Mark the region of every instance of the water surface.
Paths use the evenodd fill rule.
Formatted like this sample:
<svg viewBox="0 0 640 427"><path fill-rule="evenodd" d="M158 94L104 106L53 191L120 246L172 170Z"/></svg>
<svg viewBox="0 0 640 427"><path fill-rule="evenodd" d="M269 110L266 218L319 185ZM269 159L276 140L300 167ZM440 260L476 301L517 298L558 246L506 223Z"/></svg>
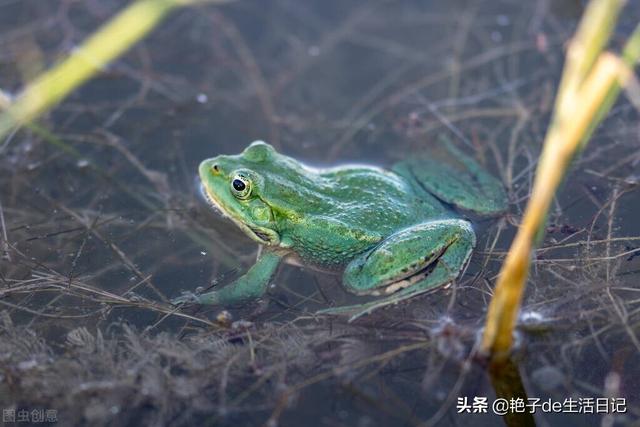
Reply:
<svg viewBox="0 0 640 427"><path fill-rule="evenodd" d="M576 163L550 213L547 235L536 254L523 310L516 363L525 397L556 400L626 398L626 414L537 414L514 419L489 413L460 413L460 400L486 397L489 404L505 391L493 384L484 366L470 356L481 328L498 268L524 209L563 61L563 48L582 11L581 1L325 1L258 0L185 9L172 14L155 32L37 123L41 131L23 130L0 142L0 335L0 408L55 409L60 424L148 425L202 423L229 425L494 425L533 422L539 425L614 425L638 423L640 408L638 377L639 329L637 161L637 114L629 102L621 100ZM177 313L164 303L184 290L227 283L252 264L258 247L200 200L195 178L198 162L219 153L237 153L253 140L266 139L280 151L317 166L354 162L385 166L429 148L441 135L447 136L503 180L511 198L510 214L499 220L478 222L479 244L469 269L452 287L351 323L312 315L318 308L355 301L339 287L339 277L290 266L282 267L266 299L220 313L221 307L190 308ZM70 50L127 3L121 1L0 1L0 88L11 93ZM613 46L618 48L640 17L640 7L631 3L622 18Z"/></svg>

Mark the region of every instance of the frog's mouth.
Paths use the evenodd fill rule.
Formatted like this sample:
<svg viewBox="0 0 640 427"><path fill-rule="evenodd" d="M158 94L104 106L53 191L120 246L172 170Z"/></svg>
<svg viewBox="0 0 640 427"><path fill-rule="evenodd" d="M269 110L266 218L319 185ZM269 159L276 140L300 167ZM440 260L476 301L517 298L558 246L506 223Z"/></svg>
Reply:
<svg viewBox="0 0 640 427"><path fill-rule="evenodd" d="M241 221L232 211L225 210L212 193L201 183L200 189L203 196L209 205L218 213L222 216L230 219L251 238L261 244L273 246L279 244L280 240L278 233L270 229Z"/></svg>

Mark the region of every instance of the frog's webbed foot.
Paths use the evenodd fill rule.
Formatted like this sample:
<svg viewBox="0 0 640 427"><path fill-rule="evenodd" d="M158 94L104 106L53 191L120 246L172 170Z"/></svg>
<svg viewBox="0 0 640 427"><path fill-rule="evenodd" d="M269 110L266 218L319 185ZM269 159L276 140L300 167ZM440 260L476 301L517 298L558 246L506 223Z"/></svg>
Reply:
<svg viewBox="0 0 640 427"><path fill-rule="evenodd" d="M447 281L446 277L450 277L451 273L443 275L441 271L436 271L437 267L428 278L415 284L410 288L405 289L388 297L362 304L334 307L317 311L316 314L322 315L345 316L349 316L348 322L352 322L359 318L370 314L375 310L397 304L410 299L416 296L436 291L447 284L451 283L451 279Z"/></svg>
<svg viewBox="0 0 640 427"><path fill-rule="evenodd" d="M363 304L360 304L334 307L317 311L316 314L320 315L343 316L349 316L348 321L349 323L361 317L372 313L375 309L390 305L398 302L394 300L392 301L375 301Z"/></svg>
<svg viewBox="0 0 640 427"><path fill-rule="evenodd" d="M198 302L198 295L192 292L188 291L183 291L181 295L178 297L172 298L170 301L171 304L175 305L194 304Z"/></svg>
<svg viewBox="0 0 640 427"><path fill-rule="evenodd" d="M348 322L351 322L358 318L371 312L367 309L368 304L363 304L361 305L357 305L341 306L324 309L316 311L316 315L344 316L350 316Z"/></svg>
<svg viewBox="0 0 640 427"><path fill-rule="evenodd" d="M175 305L198 304L203 304L207 305L214 304L218 303L219 299L217 296L218 292L214 291L203 294L198 294L188 291L183 291L179 297L174 298L170 300L171 304Z"/></svg>

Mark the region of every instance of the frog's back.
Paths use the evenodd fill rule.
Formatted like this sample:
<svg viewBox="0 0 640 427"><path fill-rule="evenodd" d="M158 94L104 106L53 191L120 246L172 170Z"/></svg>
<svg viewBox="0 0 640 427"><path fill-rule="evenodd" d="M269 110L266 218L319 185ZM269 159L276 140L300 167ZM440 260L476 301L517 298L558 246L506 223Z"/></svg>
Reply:
<svg viewBox="0 0 640 427"><path fill-rule="evenodd" d="M447 210L433 195L416 192L415 187L403 177L395 173L372 167L358 166L347 169L328 172L335 183L335 190L332 197L339 202L335 214L351 224L361 224L384 233L390 233L395 231L400 227L417 223L429 219L446 215Z"/></svg>
<svg viewBox="0 0 640 427"><path fill-rule="evenodd" d="M427 220L452 216L450 212L434 197L427 193L419 195L410 183L398 174L367 166L346 166L318 172L316 191L313 202L307 205L299 223L291 227L289 235L293 243L294 249L305 261L329 268L338 267L397 231L404 228ZM318 203L318 198L322 199L323 203Z"/></svg>

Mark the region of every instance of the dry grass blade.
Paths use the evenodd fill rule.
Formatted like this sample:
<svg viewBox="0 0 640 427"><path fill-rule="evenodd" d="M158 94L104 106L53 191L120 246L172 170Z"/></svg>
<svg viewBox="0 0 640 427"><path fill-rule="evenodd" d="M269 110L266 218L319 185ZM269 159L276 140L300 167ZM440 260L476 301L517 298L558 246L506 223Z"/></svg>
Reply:
<svg viewBox="0 0 640 427"><path fill-rule="evenodd" d="M122 54L149 33L170 11L179 6L198 3L198 0L138 0L126 8L79 46L63 61L38 77L23 90L0 116L0 139L10 133L12 129L26 124L45 112L64 99L67 95L101 70L110 62ZM4 96L0 95L0 108L7 102ZM206 0L215 3L223 3L229 0Z"/></svg>

